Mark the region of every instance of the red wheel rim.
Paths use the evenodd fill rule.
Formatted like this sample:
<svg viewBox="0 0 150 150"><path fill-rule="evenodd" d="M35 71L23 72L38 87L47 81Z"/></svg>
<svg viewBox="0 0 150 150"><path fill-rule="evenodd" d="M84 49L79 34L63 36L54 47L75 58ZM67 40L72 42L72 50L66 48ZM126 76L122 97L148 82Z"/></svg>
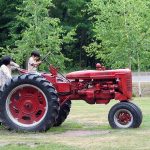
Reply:
<svg viewBox="0 0 150 150"><path fill-rule="evenodd" d="M8 96L6 105L6 109L10 119L15 123L21 126L26 127L31 127L36 125L40 123L44 118L47 112L47 99L45 95L39 88L32 85L26 84L25 85L21 85L15 88Z"/></svg>
<svg viewBox="0 0 150 150"><path fill-rule="evenodd" d="M130 127L133 122L133 116L129 110L125 109L121 109L117 111L114 116L114 121L117 126L121 128L126 128Z"/></svg>
<svg viewBox="0 0 150 150"><path fill-rule="evenodd" d="M118 115L118 121L119 123L124 125L128 124L131 120L131 117L129 113L125 111L121 111Z"/></svg>

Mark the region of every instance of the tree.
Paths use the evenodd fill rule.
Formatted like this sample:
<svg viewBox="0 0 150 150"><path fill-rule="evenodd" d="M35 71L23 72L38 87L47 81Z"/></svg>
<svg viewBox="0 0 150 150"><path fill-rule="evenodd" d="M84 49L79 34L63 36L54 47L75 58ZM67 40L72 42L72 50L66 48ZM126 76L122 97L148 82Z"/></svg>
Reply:
<svg viewBox="0 0 150 150"><path fill-rule="evenodd" d="M75 68L88 65L89 57L87 57L85 50L82 48L90 43L91 37L91 24L89 20L88 19L89 17L87 3L91 0L66 0L68 1L60 0L53 0L53 2L55 6L54 8L50 10L50 16L59 18L61 22L63 30L64 31L62 36L63 40L62 47L62 53L68 58L72 60L69 64L67 63L66 62L66 66L71 68L75 66L77 67Z"/></svg>
<svg viewBox="0 0 150 150"><path fill-rule="evenodd" d="M25 24L26 24L26 28L23 31L21 35L21 39L16 41L16 47L18 47L14 49L16 59L20 62L23 62L24 59L28 57L33 50L37 49L44 55L46 55L50 50L51 54L49 58L49 62L54 64L58 63L62 64L59 66L63 66L64 59L65 59L61 52L60 51L60 46L62 42L63 41L59 38L62 32L62 28L61 30L59 19L49 17L49 9L47 9L53 6L53 5L50 0L42 0L44 1L38 0L33 0L31 1L23 1L23 5L19 8L20 12L20 14L16 17Z"/></svg>
<svg viewBox="0 0 150 150"><path fill-rule="evenodd" d="M14 45L15 38L11 35L15 33L16 35L20 33L20 27L22 26L20 22L17 21L16 17L19 12L20 11L16 8L22 4L22 0L0 0L0 47L4 47L5 48L9 46L13 47Z"/></svg>
<svg viewBox="0 0 150 150"><path fill-rule="evenodd" d="M86 51L91 55L96 55L96 57L109 66L118 68L121 67L128 67L133 69L137 69L137 67L141 67L141 68L145 69L150 67L150 63L146 64L146 56L149 61L150 54L149 53L150 47L149 42L150 28L149 30L150 16L149 1L145 0L137 0L136 2L133 0L123 0L119 1L115 0L101 0L103 1L96 0L92 0L89 6L89 11L94 14L91 20L93 23L93 30L94 34L93 38L95 39L87 48L86 46Z"/></svg>

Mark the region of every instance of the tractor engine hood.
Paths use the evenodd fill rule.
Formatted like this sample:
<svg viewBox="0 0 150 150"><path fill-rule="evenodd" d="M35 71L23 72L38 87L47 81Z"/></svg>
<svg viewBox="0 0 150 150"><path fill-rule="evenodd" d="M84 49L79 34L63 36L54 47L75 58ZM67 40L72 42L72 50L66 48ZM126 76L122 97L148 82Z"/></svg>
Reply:
<svg viewBox="0 0 150 150"><path fill-rule="evenodd" d="M131 76L131 70L129 69L119 69L115 70L91 70L77 71L69 73L66 75L66 78L71 79L100 79L113 78L117 75L130 74Z"/></svg>

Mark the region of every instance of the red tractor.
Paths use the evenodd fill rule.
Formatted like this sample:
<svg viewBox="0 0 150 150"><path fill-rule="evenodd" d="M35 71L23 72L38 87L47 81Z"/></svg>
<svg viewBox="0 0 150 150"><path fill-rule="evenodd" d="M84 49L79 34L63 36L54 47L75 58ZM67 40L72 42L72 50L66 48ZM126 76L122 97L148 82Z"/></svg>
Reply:
<svg viewBox="0 0 150 150"><path fill-rule="evenodd" d="M90 104L108 104L112 99L119 100L119 103L115 104L110 110L108 115L108 119L109 123L112 128L135 128L139 127L142 121L142 113L140 109L134 104L130 102L132 95L132 77L130 69L107 70L99 64L96 65L97 70L87 70L72 72L67 74L65 78L62 74L58 74L58 70L52 66L50 66L50 73L43 73L40 75L34 74L30 74L25 71L22 75L13 78L10 82L5 85L3 90L0 96L0 115L2 122L7 128L18 131L44 131L48 130L51 126L60 126L64 122L68 115L70 111L71 105L71 100L83 100Z"/></svg>

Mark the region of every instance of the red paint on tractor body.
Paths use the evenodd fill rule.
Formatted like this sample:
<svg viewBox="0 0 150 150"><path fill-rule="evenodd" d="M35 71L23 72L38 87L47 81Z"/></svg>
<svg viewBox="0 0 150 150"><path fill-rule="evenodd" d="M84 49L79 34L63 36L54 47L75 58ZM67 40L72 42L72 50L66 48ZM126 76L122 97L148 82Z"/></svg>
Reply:
<svg viewBox="0 0 150 150"><path fill-rule="evenodd" d="M96 65L97 70L89 70L79 71L68 73L64 79L60 78L58 75L58 69L57 69L52 66L50 66L50 74L42 74L42 76L52 83L56 89L58 93L61 105L66 101L69 100L85 100L87 103L92 104L96 104L94 103L101 104L108 104L111 99L115 99L121 101L128 101L131 99L132 95L132 79L131 70L127 69L109 70L105 70L105 68L99 64Z"/></svg>

